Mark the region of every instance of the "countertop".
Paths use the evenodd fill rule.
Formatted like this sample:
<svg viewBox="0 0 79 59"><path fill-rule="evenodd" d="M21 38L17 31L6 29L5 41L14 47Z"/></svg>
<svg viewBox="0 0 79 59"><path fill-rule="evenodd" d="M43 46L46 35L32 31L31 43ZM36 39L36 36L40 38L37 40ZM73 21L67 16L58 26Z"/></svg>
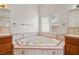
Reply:
<svg viewBox="0 0 79 59"><path fill-rule="evenodd" d="M7 37L11 37L13 35L9 34L4 34L0 33L0 38Z"/></svg>
<svg viewBox="0 0 79 59"><path fill-rule="evenodd" d="M66 34L67 37L79 38L79 35L70 34Z"/></svg>
<svg viewBox="0 0 79 59"><path fill-rule="evenodd" d="M2 27L4 28L0 27L0 38L9 37L13 36L12 35L10 31L10 28L6 28Z"/></svg>

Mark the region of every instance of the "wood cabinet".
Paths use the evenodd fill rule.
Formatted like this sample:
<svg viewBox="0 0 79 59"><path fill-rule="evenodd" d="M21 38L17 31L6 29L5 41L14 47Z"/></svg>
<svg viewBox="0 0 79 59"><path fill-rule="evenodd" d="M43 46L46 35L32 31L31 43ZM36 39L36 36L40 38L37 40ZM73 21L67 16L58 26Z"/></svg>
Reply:
<svg viewBox="0 0 79 59"><path fill-rule="evenodd" d="M68 55L79 55L79 36L75 36L71 35L72 36L68 35L66 36L65 37L65 54Z"/></svg>
<svg viewBox="0 0 79 59"><path fill-rule="evenodd" d="M12 55L13 53L13 49L12 40L12 36L10 35L6 35L8 36L0 36L0 55Z"/></svg>
<svg viewBox="0 0 79 59"><path fill-rule="evenodd" d="M0 54L3 55L9 55L13 54L13 50L12 39L12 35L9 33L11 33L10 28L11 27L10 24L11 24L10 17L10 10L5 8L1 8L3 9L0 9Z"/></svg>

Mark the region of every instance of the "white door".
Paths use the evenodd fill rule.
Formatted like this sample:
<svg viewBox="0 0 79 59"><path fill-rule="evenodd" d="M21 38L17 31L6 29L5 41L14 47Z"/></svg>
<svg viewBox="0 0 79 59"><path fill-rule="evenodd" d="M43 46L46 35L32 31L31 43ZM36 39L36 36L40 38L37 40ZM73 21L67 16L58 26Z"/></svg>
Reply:
<svg viewBox="0 0 79 59"><path fill-rule="evenodd" d="M42 20L42 32L49 32L50 28L49 30L49 17L43 17Z"/></svg>

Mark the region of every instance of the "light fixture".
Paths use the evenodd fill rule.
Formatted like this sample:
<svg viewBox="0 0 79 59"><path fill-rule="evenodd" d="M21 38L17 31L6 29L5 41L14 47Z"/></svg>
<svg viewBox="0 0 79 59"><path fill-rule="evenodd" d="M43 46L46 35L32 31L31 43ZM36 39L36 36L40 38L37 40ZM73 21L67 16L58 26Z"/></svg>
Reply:
<svg viewBox="0 0 79 59"><path fill-rule="evenodd" d="M79 11L79 4L77 4L74 8L69 11L70 12L72 12Z"/></svg>
<svg viewBox="0 0 79 59"><path fill-rule="evenodd" d="M0 4L0 9L7 9L7 5L5 4Z"/></svg>
<svg viewBox="0 0 79 59"><path fill-rule="evenodd" d="M78 5L77 3L76 8L79 8L79 4Z"/></svg>

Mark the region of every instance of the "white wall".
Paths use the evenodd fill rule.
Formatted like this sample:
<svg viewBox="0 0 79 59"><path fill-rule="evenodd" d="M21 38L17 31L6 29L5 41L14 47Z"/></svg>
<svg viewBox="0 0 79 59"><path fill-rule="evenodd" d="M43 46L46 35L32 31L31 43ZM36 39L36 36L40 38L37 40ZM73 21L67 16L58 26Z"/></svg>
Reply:
<svg viewBox="0 0 79 59"><path fill-rule="evenodd" d="M57 4L52 5L54 4L51 4L47 5L41 5L40 8L40 13L41 11L40 15L41 19L43 16L56 15L56 14L59 15L59 21L60 19L59 25L60 23L59 32L57 32L55 33L63 34L67 33L67 28L68 24L67 26L68 22L68 11L72 5L64 5L66 4L62 5L61 4L59 5L55 5ZM63 25L64 22L65 25Z"/></svg>
<svg viewBox="0 0 79 59"><path fill-rule="evenodd" d="M39 30L39 5L33 5L35 4L31 5L32 4L27 5L19 4L21 5L16 4L13 4L9 5L9 6L11 10L11 16L12 24L14 22L18 25L15 27L11 27L12 33L17 33L32 32L38 32ZM63 5L59 4L61 5L52 4L48 5L47 4L45 5L40 5L40 18L43 16L55 15L58 14L59 16L60 23L59 21L60 25L59 30L59 32L56 33L61 33L65 34L67 32L68 20L68 10L72 8L71 6L73 5ZM21 26L21 24L29 24L33 26ZM64 23L66 25L61 25Z"/></svg>
<svg viewBox="0 0 79 59"><path fill-rule="evenodd" d="M60 24L59 32L56 32L60 34L65 34L67 32L67 28L68 24L67 26L68 22L67 24L68 20L68 9L72 6L70 5L52 5L54 4L48 5L40 5L40 17L39 14L39 5L33 5L35 4L32 5L28 4L30 5L26 5L20 4L21 5L15 4L11 4L10 6L9 4L10 11L11 9L11 23L15 22L17 26L15 27L11 27L12 34L13 33L19 33L34 32L38 32L39 30L39 16L41 20L42 15L43 16L47 16L52 15L56 14L54 15L58 14L59 16L59 20L60 20L59 24ZM15 35L14 34L13 39L17 39L22 38L23 34L22 36L21 34L17 36ZM29 24L32 26L21 26L21 24ZM64 26L62 25L64 22L65 25Z"/></svg>
<svg viewBox="0 0 79 59"><path fill-rule="evenodd" d="M9 7L11 11L11 23L15 22L17 26L15 27L11 27L12 34L13 33L19 33L32 32L38 32L38 28L39 22L38 23L39 19L39 12L38 8L39 10L38 5L30 5L16 4L12 4L10 5L9 6ZM20 26L22 25L20 24L30 24L28 25Z"/></svg>

